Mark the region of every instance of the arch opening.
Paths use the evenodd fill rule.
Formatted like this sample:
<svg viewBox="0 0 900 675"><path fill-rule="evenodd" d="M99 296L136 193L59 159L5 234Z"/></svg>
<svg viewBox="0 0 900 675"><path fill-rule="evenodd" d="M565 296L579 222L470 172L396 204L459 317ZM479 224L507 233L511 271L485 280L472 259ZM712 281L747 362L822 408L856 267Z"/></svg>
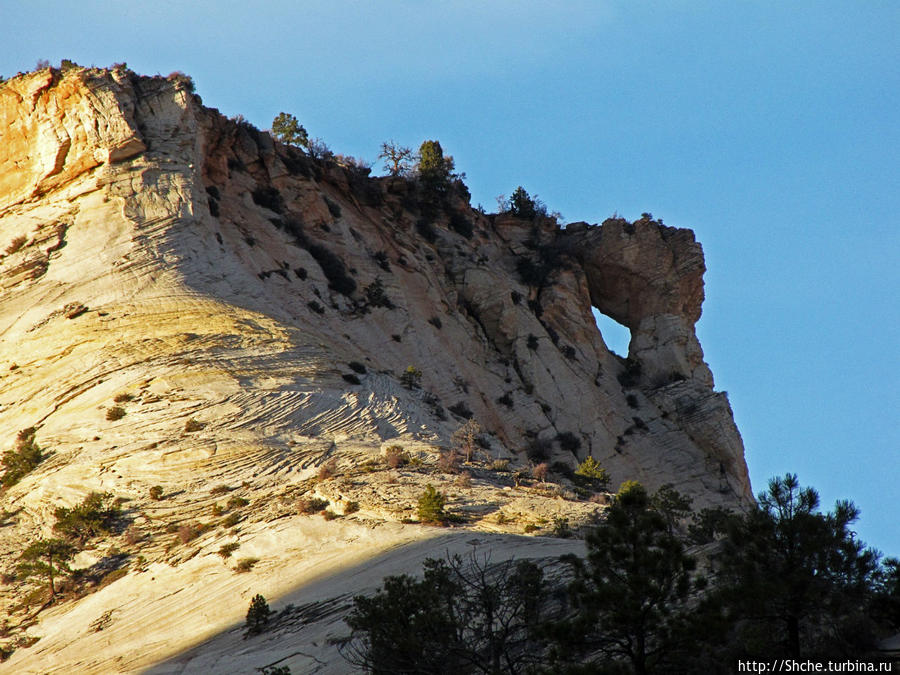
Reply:
<svg viewBox="0 0 900 675"><path fill-rule="evenodd" d="M601 312L594 307L592 310L595 322L608 349L617 355L624 358L628 356L631 337L631 332L629 328L619 323L610 317Z"/></svg>

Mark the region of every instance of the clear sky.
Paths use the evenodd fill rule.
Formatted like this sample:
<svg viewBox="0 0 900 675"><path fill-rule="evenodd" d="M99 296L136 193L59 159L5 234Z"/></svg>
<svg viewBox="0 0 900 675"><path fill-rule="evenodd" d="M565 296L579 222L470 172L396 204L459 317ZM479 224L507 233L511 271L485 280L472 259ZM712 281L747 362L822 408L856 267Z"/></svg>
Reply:
<svg viewBox="0 0 900 675"><path fill-rule="evenodd" d="M38 59L104 66L123 61L145 75L182 70L193 76L204 103L267 128L278 111L289 111L335 151L375 161L381 141L391 139L416 148L424 138L437 138L467 175L474 202L494 211L496 198L521 184L571 221L599 222L616 212L633 220L647 210L670 225L693 228L707 255L707 298L698 331L718 389L727 390L743 437L754 490L762 491L770 477L790 471L820 491L826 509L838 498L852 498L863 512L857 529L863 541L900 557L900 396L900 3L895 0L696 0L645 2L638 0L469 0L266 1L157 0L153 2L0 0L0 75L31 70Z"/></svg>

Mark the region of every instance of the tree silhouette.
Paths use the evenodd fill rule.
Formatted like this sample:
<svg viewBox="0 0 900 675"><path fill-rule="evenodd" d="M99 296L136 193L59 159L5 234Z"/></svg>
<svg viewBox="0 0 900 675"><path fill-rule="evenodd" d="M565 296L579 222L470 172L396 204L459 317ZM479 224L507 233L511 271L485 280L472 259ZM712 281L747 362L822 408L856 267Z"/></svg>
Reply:
<svg viewBox="0 0 900 675"><path fill-rule="evenodd" d="M406 176L411 170L413 155L412 150L407 147L399 145L392 140L387 142L382 142L382 150L377 158L385 160L384 168L393 176Z"/></svg>
<svg viewBox="0 0 900 675"><path fill-rule="evenodd" d="M819 496L812 487L801 488L795 473L783 477L770 480L767 492L758 495L758 507L744 517L732 520L719 562L722 593L732 621L739 624L739 648L745 652L766 653L769 659L781 655L795 658L832 655L847 656L859 653L871 632L865 612L878 568L878 554L858 541L849 526L859 517L859 511L850 501L838 501L833 512L818 513Z"/></svg>
<svg viewBox="0 0 900 675"><path fill-rule="evenodd" d="M587 557L566 556L574 575L570 593L575 610L573 618L556 626L553 631L558 643L557 656L564 661L575 659L589 668L576 667L576 672L599 672L611 664L626 662L640 675L657 671L674 661L681 651L691 613L688 601L692 592L705 586L703 579L694 577L695 560L686 553L680 540L671 533L666 518L655 509L647 492L639 483L628 481L619 491L603 522L587 536Z"/></svg>
<svg viewBox="0 0 900 675"><path fill-rule="evenodd" d="M256 594L252 600L246 616L245 625L247 631L247 635L254 635L263 632L267 626L272 612L270 609L266 600L261 594Z"/></svg>
<svg viewBox="0 0 900 675"><path fill-rule="evenodd" d="M531 562L510 560L492 565L488 556L478 556L474 551L466 559L455 555L445 560L426 559L421 581L406 575L386 577L382 588L372 597L356 596L352 612L344 619L354 632L341 648L343 654L350 662L371 672L385 675L397 673L429 675L476 673L495 675L524 673L541 663L545 643L537 632L544 610L546 594L541 569Z"/></svg>

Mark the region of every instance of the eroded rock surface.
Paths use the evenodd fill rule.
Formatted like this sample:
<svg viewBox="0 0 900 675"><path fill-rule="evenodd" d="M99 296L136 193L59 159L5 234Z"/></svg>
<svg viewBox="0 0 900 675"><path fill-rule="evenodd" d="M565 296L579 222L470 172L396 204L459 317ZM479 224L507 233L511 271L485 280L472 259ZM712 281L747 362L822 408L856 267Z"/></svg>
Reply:
<svg viewBox="0 0 900 675"><path fill-rule="evenodd" d="M701 505L741 508L752 500L741 441L724 394L716 392L694 331L703 299L703 253L692 232L645 221L559 227L549 218L534 222L475 211L459 184L437 199L424 197L412 180L372 177L346 160L317 161L201 104L185 77L145 78L123 70L72 69L63 73L47 69L0 84L0 425L4 450L20 429L37 426L37 442L55 454L3 496L5 509L21 509L14 526L0 529L0 563L10 564L21 540L49 531L54 506L74 504L91 490L107 490L131 500L134 525L164 538L166 523L204 516L215 501L208 493L215 484L242 485L251 502L272 503L310 491L320 465L333 458L350 473L393 444L417 449L427 466L469 415L487 431L485 456L525 471L531 461L553 463L559 477L590 454L611 472L613 487L630 478L654 488L669 482ZM416 476L380 481L362 474L328 494L335 505L359 499L370 522L397 521L412 514L421 482ZM462 509L468 503L485 528L497 510L586 517L589 504L536 493L519 505L515 486L482 492L448 483ZM110 642L102 659L87 659L73 634L45 638L9 661L15 672L62 672L79 657L85 672L106 672L125 649ZM134 623L165 620L141 614L140 599L154 596L146 571L119 580L128 602L116 609ZM209 633L174 636L161 631L124 673L162 660ZM632 329L628 361L608 351L592 317L592 306ZM284 579L270 586L284 590L292 567L260 524L240 535L267 555ZM246 610L240 602L209 586L206 598L240 610L208 624L217 630ZM399 378L409 365L422 371L420 387L406 388ZM215 561L216 539L205 540L195 561ZM182 559L159 546L152 559L178 567ZM396 541L430 536L397 524ZM146 497L154 484L173 497L157 504ZM103 603L90 599L74 605L86 617ZM255 524L282 513L273 507L250 518ZM183 582L203 585L194 561ZM126 413L116 421L106 417L115 404ZM524 520L499 531L521 532Z"/></svg>

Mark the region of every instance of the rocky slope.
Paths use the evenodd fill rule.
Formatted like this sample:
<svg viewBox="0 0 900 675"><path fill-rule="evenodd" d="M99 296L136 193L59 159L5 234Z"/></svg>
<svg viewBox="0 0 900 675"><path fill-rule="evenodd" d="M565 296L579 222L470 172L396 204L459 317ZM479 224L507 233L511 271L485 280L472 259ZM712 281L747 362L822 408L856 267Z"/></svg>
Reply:
<svg viewBox="0 0 900 675"><path fill-rule="evenodd" d="M127 572L99 592L43 610L26 634L42 639L0 666L10 672L133 672L157 663L152 673L221 668L222 637L180 661L176 654L239 623L253 594L264 591L276 608L320 578L317 599L342 595L340 570L415 540L422 556L446 549L436 529L406 523L426 482L439 484L485 545L517 555L550 556L577 543L521 534L527 526L545 536L554 517L586 522L602 507L571 485L569 471L590 454L609 470L613 485L634 478L653 488L669 482L701 505L745 506L752 499L740 438L725 394L716 392L694 331L703 299L703 253L692 232L645 220L558 226L552 218L529 220L474 211L461 183L433 200L412 179L374 177L342 157L317 159L202 105L186 76L141 78L126 70L72 69L25 74L0 85L0 370L0 444L11 449L17 431L35 426L38 444L53 454L2 496L1 507L16 514L0 532L0 567L11 567L24 542L51 531L54 507L75 504L93 489L123 497L130 531L79 554L78 566L98 565L127 552ZM314 655L285 657L297 672L342 672L322 638L341 628L332 616L302 650L296 635L254 652L243 642L246 669L277 661L293 650ZM468 416L487 432L467 479L432 471L443 449ZM213 505L225 503L220 484L249 501L235 529L210 529L188 545L173 541L178 523L219 521ZM632 337L627 361L608 351L592 317L592 306L630 328ZM230 540L261 562L247 575L234 574L215 550ZM314 495L330 500L339 521L298 514L294 501ZM388 471L380 457L390 445L402 445L412 464ZM513 476L542 460L553 466L548 484ZM11 616L20 640L34 611L21 606ZM403 386L408 366L421 370L419 386ZM4 596L7 610L21 603L21 588ZM396 570L412 564L414 556L397 554ZM167 498L151 501L148 489L158 484ZM102 631L88 627L106 616Z"/></svg>

